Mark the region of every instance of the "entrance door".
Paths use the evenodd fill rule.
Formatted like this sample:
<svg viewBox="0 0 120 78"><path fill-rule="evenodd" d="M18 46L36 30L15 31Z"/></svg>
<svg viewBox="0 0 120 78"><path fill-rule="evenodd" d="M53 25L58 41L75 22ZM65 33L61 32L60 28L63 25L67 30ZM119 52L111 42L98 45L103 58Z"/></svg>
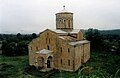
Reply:
<svg viewBox="0 0 120 78"><path fill-rule="evenodd" d="M51 68L52 66L52 56L49 56L47 60L47 68Z"/></svg>
<svg viewBox="0 0 120 78"><path fill-rule="evenodd" d="M50 65L50 60L47 60L47 68L48 68L52 67Z"/></svg>

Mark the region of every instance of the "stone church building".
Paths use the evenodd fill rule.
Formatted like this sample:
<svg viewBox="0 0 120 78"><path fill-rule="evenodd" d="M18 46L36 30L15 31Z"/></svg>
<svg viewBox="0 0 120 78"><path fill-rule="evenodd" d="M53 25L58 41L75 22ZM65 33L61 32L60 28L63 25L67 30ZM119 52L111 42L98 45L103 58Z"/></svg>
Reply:
<svg viewBox="0 0 120 78"><path fill-rule="evenodd" d="M83 34L80 30L81 29L74 29L73 26L73 13L71 12L66 11L64 6L64 9L56 14L56 29L47 29L40 33L40 34L37 38L32 40L28 45L29 53L29 64L34 66L39 70L44 72L49 71L53 69L63 70L65 71L69 71L73 72L79 69L82 64L87 62L89 60L90 56L90 41L84 39Z"/></svg>

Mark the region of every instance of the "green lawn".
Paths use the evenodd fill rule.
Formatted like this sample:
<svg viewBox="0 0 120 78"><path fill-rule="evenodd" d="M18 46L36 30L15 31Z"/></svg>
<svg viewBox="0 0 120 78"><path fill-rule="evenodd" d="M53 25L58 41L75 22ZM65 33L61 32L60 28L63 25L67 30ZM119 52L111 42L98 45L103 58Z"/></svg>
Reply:
<svg viewBox="0 0 120 78"><path fill-rule="evenodd" d="M51 71L52 72L44 73L40 72L33 67L30 67L28 63L28 56L22 56L12 57L8 57L1 55L0 56L0 78L120 78L120 56L118 55L113 54L109 53L109 54L105 52L106 53L102 52L92 52L91 55L91 59L85 64L77 71L73 73L72 72L68 72L55 70Z"/></svg>

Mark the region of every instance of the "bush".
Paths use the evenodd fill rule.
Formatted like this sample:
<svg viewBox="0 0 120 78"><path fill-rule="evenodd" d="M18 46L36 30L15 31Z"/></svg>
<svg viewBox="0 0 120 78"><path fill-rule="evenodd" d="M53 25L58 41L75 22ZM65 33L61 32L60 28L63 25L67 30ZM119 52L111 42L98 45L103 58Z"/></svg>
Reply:
<svg viewBox="0 0 120 78"><path fill-rule="evenodd" d="M31 72L36 70L36 67L34 66L28 66L24 68L24 73L32 74L33 73Z"/></svg>
<svg viewBox="0 0 120 78"><path fill-rule="evenodd" d="M13 75L16 71L17 73L17 71L14 66L6 63L2 63L1 65L0 63L0 77L3 78L9 78L9 76ZM14 69L15 72L13 72Z"/></svg>
<svg viewBox="0 0 120 78"><path fill-rule="evenodd" d="M5 71L10 68L15 66L11 65L9 65L5 63L1 63L3 64L0 64L0 71Z"/></svg>

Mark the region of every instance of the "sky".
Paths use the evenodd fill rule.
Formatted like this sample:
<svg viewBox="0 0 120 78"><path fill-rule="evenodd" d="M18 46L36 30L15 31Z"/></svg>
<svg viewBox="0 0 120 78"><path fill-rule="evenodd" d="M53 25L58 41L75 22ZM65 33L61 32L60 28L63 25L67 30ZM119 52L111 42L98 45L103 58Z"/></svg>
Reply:
<svg viewBox="0 0 120 78"><path fill-rule="evenodd" d="M33 33L33 32L37 33L41 32L46 29L54 29L56 28L55 15L56 13L61 11L63 9L63 5L65 5L66 10L74 13L74 28L77 29L86 29L93 28L101 30L118 29L120 29L120 0L0 0L0 33Z"/></svg>

